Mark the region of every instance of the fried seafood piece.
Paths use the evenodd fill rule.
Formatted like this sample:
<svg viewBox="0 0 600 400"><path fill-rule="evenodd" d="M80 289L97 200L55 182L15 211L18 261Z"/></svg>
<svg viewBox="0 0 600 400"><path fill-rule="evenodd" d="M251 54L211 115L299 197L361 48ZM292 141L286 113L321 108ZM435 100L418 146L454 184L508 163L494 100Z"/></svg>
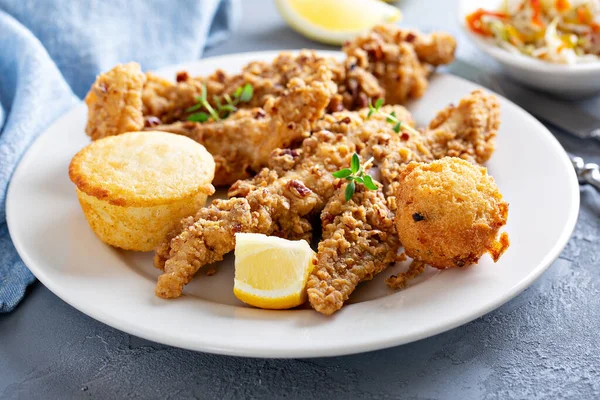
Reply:
<svg viewBox="0 0 600 400"><path fill-rule="evenodd" d="M310 239L312 229L309 219L320 212L335 190L333 172L349 164L351 156L357 148L344 135L321 131L304 140L301 149L278 149L273 152L269 166L252 179L239 181L231 187L228 200L216 200L210 205L199 210L195 216L183 220L179 227L180 231L173 232L167 237L167 241L158 247L155 257L155 265L164 271L159 278L155 291L158 297L171 298L180 296L184 285L188 283L200 267L222 259L224 255L235 248L235 232L253 232L279 236L290 239Z"/></svg>
<svg viewBox="0 0 600 400"><path fill-rule="evenodd" d="M99 75L85 98L85 102L88 107L88 119L85 132L94 140L130 131L141 131L144 125L144 120L142 112L142 89L146 81L146 77L137 63L127 63L129 64L118 65L106 73Z"/></svg>
<svg viewBox="0 0 600 400"><path fill-rule="evenodd" d="M481 90L475 90L469 95L462 98L457 106L451 105L440 111L430 123L427 130L427 135L431 151L435 158L441 158L445 156L459 157L480 164L485 163L491 156L495 147L495 138L500 125L500 105L498 99L493 94L487 94Z"/></svg>
<svg viewBox="0 0 600 400"><path fill-rule="evenodd" d="M185 135L204 145L213 156L216 163L214 186L230 185L240 179L245 179L255 174L268 164L270 153L277 148L287 148L308 136L318 120L322 118L331 97L337 89L332 80L331 70L322 64L318 69L304 79L296 78L291 79L284 96L268 99L264 108L242 109L223 120L203 123L181 122L165 125L160 125L147 129L171 132Z"/></svg>
<svg viewBox="0 0 600 400"><path fill-rule="evenodd" d="M412 161L429 161L435 159L429 150L430 145L425 131L414 134L403 131L397 134L393 129L394 124L389 123L386 115L393 114L405 125L414 127L415 123L413 117L405 107L397 105L386 105L381 108L382 112L368 116L369 110L363 109L357 112L344 111L327 115L316 125L320 128L349 135L356 145L361 158L366 159L373 157L379 173L378 179L384 184L386 195L388 191L387 187L397 180L400 166Z"/></svg>
<svg viewBox="0 0 600 400"><path fill-rule="evenodd" d="M430 160L433 156L429 151L430 141L427 131L418 134L397 134L384 115L376 114L367 119L368 109L357 112L343 112L325 115L316 125L317 129L329 129L334 132L323 130L304 140L301 149L279 149L274 151L267 169L263 169L255 178L239 181L233 185L229 193L232 199L213 204L199 211L197 215L182 222L180 229L170 234L166 241L157 250L155 263L158 268L164 269L164 273L159 279L156 289L157 296L168 298L179 296L183 287L203 265L222 259L223 255L234 249L234 232L255 232L276 235L291 239L309 238L311 233L310 217L319 213L334 193L334 183L338 181L330 174L349 165L352 152L359 152L363 159L374 157L388 196L388 208L394 210L394 200L390 195L401 164L416 160ZM253 219L246 219L243 223L230 216L226 206L234 198L246 200ZM225 241L222 236L219 243L226 243L226 246L207 245L209 239L204 237L203 227L208 224L224 228ZM407 124L415 124L407 110L400 106L386 106L382 109L387 113L395 112L396 116ZM465 149L471 147L466 141L473 139L472 135L455 137L458 141L463 140ZM324 252L330 245L335 246L334 240L320 246ZM486 138L493 139L493 135L480 132ZM445 141L438 146L441 153ZM393 236L387 235L388 240L396 240ZM264 224L255 223L258 217ZM348 294L354 289L349 287Z"/></svg>
<svg viewBox="0 0 600 400"><path fill-rule="evenodd" d="M401 104L410 99L422 97L428 85L428 77L433 67L453 62L456 45L456 41L450 34L440 33L424 34L413 30L403 29L393 25L380 25L375 27L370 31L344 44L343 49L349 60L352 59L356 67L363 69L375 76L384 92L386 104Z"/></svg>
<svg viewBox="0 0 600 400"><path fill-rule="evenodd" d="M390 210L381 189L374 191L368 190L359 184L354 195L348 202L344 197L345 185L341 185L324 209L321 215L323 230L322 239L318 247L317 263L308 279L307 288L309 302L315 310L325 315L330 315L340 309L360 282L372 279L375 275L396 262L400 244L394 227L393 214Z"/></svg>
<svg viewBox="0 0 600 400"><path fill-rule="evenodd" d="M408 256L437 268L462 267L477 262L483 254L489 253L496 262L509 245L508 235L504 232L498 237L500 229L507 223L508 207L492 177L488 175L486 169L456 157L446 157L430 163L411 163L402 167L397 193L396 227L400 239Z"/></svg>
<svg viewBox="0 0 600 400"><path fill-rule="evenodd" d="M309 301L316 310L328 315L340 308L359 282L368 279L395 261L399 243L397 235L378 235L381 228L371 225L363 225L359 235L341 234L345 228L354 226L355 220L360 218L346 212L355 209L355 202L363 200L355 195L350 202L345 203L338 197L334 197L322 213L323 229L323 238L318 249L318 265L309 279ZM343 112L326 116L320 123L321 126L349 135L357 144L357 149L363 158L373 157L381 179L385 186L386 206L392 213L397 207L396 194L402 184L402 177L407 163L415 164L415 161L433 161L436 157L463 149L459 154L470 155L470 149L477 146L484 147L493 152L496 124L486 125L487 129L494 130L493 134L482 128L475 134L459 124L454 124L453 141L444 140L442 136L425 130L419 134L404 132L398 134L393 131L385 115L377 114L367 118L368 110L362 110L357 113ZM476 113L485 120L495 117L496 107L489 107L485 109L471 108L465 110L460 109L448 114L450 120L462 118L467 122L472 118L471 113ZM389 258L378 259L376 264L355 249L364 248L364 237L377 237L380 241L371 243L372 249L387 249ZM407 273L390 278L387 283L394 288L402 287L408 280L417 275L423 270L424 262L417 259ZM415 125L410 114L402 106L384 106L382 110L384 114L395 114L404 124ZM330 226L325 223L331 220L330 204L339 206L339 215L344 214L345 218L343 224ZM466 97L468 103L473 98L482 99L486 102L493 103L495 99L486 97L483 93L476 92ZM357 270L373 272L362 277L352 273ZM341 229L334 234L326 233L331 229ZM435 156L430 150L434 146L437 150ZM348 253L342 253L339 248L348 249ZM398 222L398 232L404 226ZM376 192L366 192L368 196ZM396 250L392 259L392 249ZM359 184L356 188L365 189ZM348 276L354 279L341 279Z"/></svg>
<svg viewBox="0 0 600 400"><path fill-rule="evenodd" d="M182 71L177 74L177 83L171 83L148 72L148 83L144 89L144 111L147 121L157 119L166 124L185 119L189 114L185 110L196 103L196 97L200 96L203 85L207 90L207 100L215 107L214 97L221 98L225 95L232 96L237 89L247 84L253 85L253 95L250 101L238 104L238 108L248 108L263 107L269 99L282 96L292 80L311 80L314 73L322 67L328 68L337 83L345 73L341 64L333 59L319 56L314 51L304 50L297 55L285 52L277 56L272 62L254 61L244 66L239 74L229 74L219 69L209 76L192 77L187 73Z"/></svg>

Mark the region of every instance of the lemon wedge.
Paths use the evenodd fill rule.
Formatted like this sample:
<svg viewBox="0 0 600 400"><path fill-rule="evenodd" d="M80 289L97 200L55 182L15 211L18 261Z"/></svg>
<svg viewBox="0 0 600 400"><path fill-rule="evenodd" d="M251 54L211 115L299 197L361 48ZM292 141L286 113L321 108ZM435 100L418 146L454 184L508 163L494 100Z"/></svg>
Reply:
<svg viewBox="0 0 600 400"><path fill-rule="evenodd" d="M348 40L380 23L392 23L398 21L401 17L401 11L395 7L378 0L276 0L277 7L284 20L296 31L313 40L329 44L339 45Z"/></svg>
<svg viewBox="0 0 600 400"><path fill-rule="evenodd" d="M239 300L256 307L268 309L285 309L295 307L306 301L306 283L309 275L314 267L315 253L305 240L293 241L280 238L251 233L238 233L236 236L234 294Z"/></svg>

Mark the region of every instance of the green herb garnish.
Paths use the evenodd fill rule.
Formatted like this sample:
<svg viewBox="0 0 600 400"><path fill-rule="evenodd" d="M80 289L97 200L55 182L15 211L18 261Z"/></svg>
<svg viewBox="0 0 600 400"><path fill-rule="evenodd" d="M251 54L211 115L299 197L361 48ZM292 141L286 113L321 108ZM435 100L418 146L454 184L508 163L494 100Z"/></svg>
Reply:
<svg viewBox="0 0 600 400"><path fill-rule="evenodd" d="M331 174L336 178L345 179L349 181L349 182L345 190L345 200L348 201L353 197L356 189L356 182L363 184L368 190L377 190L378 188L372 179L372 177L365 172L365 167L373 161L373 157L368 160L361 167L360 163L360 159L358 154L354 153L351 160L350 168L345 168Z"/></svg>
<svg viewBox="0 0 600 400"><path fill-rule="evenodd" d="M405 131L414 135L420 135L420 132L408 125L403 124L403 122L398 119L394 110L392 113L388 114L380 110L383 104L383 99L380 98L376 101L374 106L370 101L369 106L368 104L369 110L367 117L367 119L371 117L374 113L378 113L386 117L386 122L393 124L393 128L394 132L399 133L402 131Z"/></svg>
<svg viewBox="0 0 600 400"><path fill-rule="evenodd" d="M192 114L187 117L187 121L202 122L206 122L210 117L215 121L225 119L233 112L237 111L237 105L240 103L247 103L253 98L253 89L252 84L248 83L243 86L236 89L232 96L225 94L222 99L213 96L214 109L207 100L207 91L205 83L201 86L201 96L195 96L196 104L186 109L185 111ZM204 109L208 112L197 111Z"/></svg>

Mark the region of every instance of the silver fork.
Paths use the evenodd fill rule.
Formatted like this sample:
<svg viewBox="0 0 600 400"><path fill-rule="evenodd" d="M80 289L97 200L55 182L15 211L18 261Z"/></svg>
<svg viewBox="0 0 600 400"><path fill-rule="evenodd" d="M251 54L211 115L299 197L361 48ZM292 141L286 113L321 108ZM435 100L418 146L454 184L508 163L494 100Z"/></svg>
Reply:
<svg viewBox="0 0 600 400"><path fill-rule="evenodd" d="M580 184L582 185L589 184L595 188L600 192L600 169L598 164L592 163L585 163L583 159L580 157L569 154L569 156L574 167Z"/></svg>

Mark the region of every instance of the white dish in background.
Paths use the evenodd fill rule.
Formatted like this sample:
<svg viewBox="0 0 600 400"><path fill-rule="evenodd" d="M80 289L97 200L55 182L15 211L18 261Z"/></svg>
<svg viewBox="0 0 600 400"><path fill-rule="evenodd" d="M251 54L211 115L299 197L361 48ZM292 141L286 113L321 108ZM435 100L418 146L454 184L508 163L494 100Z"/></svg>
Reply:
<svg viewBox="0 0 600 400"><path fill-rule="evenodd" d="M405 290L393 293L382 281L398 269L385 270L373 281L361 286L352 297L352 302L329 319L312 310L268 311L247 307L233 296L233 259L231 255L218 265L216 275L209 277L201 270L180 299L164 300L154 296L154 287L159 271L152 266L152 254L121 251L107 246L95 237L85 220L67 172L71 157L90 141L84 134L86 107L81 104L61 118L39 137L23 158L11 181L7 202L7 217L11 236L20 255L39 280L63 300L88 315L113 327L150 340L193 350L234 355L264 357L301 357L330 356L368 351L402 344L440 333L470 321L498 307L524 290L556 259L567 242L576 222L579 204L578 182L566 153L547 129L527 113L506 99L500 98L503 117L495 154L487 165L510 205L507 230L513 244L496 265L486 254L475 267L441 271L431 269ZM480 86L450 75L434 75L425 97L409 106L422 126L448 103L453 103ZM162 69L159 74L171 78L178 69L186 69L193 74L209 74L220 66L233 73L252 60L271 60L278 52L259 52L218 57ZM325 55L342 56L337 52L320 52Z"/></svg>
<svg viewBox="0 0 600 400"><path fill-rule="evenodd" d="M493 40L482 37L470 31L465 23L465 17L469 14L480 8L487 10L497 10L501 8L504 0L459 0L459 23L468 36L479 49L499 62L507 73L516 80L526 85L552 94L564 98L576 99L591 96L600 92L600 62L581 63L570 65L547 62L521 54L514 54L496 45Z"/></svg>

